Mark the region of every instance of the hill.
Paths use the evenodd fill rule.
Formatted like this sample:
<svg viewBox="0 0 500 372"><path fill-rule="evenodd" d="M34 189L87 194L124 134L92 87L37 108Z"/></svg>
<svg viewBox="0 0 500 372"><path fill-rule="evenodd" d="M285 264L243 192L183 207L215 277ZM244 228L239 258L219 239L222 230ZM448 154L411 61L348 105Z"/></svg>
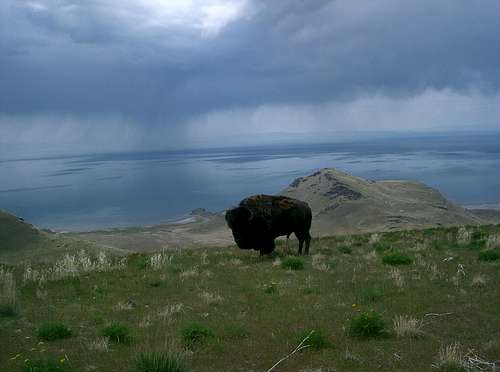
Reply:
<svg viewBox="0 0 500 372"><path fill-rule="evenodd" d="M116 254L121 254L125 253L121 249L113 247L109 247L102 244L89 241L83 241L64 234L58 234L47 231L40 230L34 226L11 214L0 210L0 263L9 264L13 264L21 261L38 262L52 262L57 258L67 253L74 252L83 249L87 250L91 252L105 251Z"/></svg>
<svg viewBox="0 0 500 372"><path fill-rule="evenodd" d="M308 202L313 212L313 231L317 234L346 234L407 229L425 228L438 226L473 225L490 222L485 220L469 211L450 202L438 191L420 182L401 180L369 181L331 168L325 168L309 176L296 179L291 185L280 193Z"/></svg>

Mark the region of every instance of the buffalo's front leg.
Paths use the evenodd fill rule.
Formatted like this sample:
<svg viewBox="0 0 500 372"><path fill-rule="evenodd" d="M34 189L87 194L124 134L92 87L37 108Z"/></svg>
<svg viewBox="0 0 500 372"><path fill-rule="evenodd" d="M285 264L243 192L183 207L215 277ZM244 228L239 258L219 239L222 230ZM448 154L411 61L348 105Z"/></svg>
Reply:
<svg viewBox="0 0 500 372"><path fill-rule="evenodd" d="M304 240L299 238L299 245L298 254L301 255L302 255L302 252Z"/></svg>
<svg viewBox="0 0 500 372"><path fill-rule="evenodd" d="M265 254L269 254L273 252L275 248L275 244L274 239L269 239L261 244L260 253L261 256Z"/></svg>

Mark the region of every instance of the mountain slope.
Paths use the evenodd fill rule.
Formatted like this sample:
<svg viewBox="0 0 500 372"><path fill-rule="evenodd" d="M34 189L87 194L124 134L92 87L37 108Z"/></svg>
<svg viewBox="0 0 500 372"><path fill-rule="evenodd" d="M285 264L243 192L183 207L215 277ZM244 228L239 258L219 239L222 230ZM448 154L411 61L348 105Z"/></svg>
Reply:
<svg viewBox="0 0 500 372"><path fill-rule="evenodd" d="M423 228L435 226L445 226L487 223L483 219L464 209L449 202L436 190L420 182L391 180L383 181L368 181L331 168L325 168L309 176L296 179L290 186L281 192L281 194L309 202L313 212L313 232L322 234L353 233L404 229Z"/></svg>
<svg viewBox="0 0 500 372"><path fill-rule="evenodd" d="M42 243L46 238L43 233L42 233L31 225L26 223L21 219L6 212L0 210L0 252L29 248L30 247L34 247Z"/></svg>
<svg viewBox="0 0 500 372"><path fill-rule="evenodd" d="M38 229L32 225L17 217L4 211L0 211L0 264L14 264L21 261L38 262L51 262L67 253L73 253L83 249L91 253L96 253L100 251L104 251L115 254L122 254L125 252L120 249L77 239L65 235L46 232Z"/></svg>

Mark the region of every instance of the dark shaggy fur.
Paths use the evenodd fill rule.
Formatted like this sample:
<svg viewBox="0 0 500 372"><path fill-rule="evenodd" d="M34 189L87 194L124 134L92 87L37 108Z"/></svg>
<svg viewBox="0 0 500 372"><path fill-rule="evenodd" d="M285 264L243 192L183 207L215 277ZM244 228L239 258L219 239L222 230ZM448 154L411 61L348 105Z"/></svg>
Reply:
<svg viewBox="0 0 500 372"><path fill-rule="evenodd" d="M275 248L275 238L281 236L289 236L294 232L299 241L299 248L298 253L302 254L303 243L305 242L305 254L309 254L309 249L311 237L309 231L311 226L312 216L311 209L307 203L291 198L283 196L257 195L246 198L241 201L238 207L228 210L225 217L228 225L232 231L235 241L239 248L259 250L261 255L271 253Z"/></svg>

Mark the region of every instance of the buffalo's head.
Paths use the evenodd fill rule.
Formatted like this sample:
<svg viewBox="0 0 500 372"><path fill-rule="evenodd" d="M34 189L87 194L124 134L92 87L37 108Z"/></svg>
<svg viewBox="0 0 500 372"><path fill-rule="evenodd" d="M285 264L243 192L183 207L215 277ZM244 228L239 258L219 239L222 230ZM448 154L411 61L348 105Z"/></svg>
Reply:
<svg viewBox="0 0 500 372"><path fill-rule="evenodd" d="M255 235L252 230L252 219L255 217L252 211L246 207L240 206L227 211L225 217L228 226L232 231L233 236L236 243L239 248L244 249L252 249L255 244Z"/></svg>

